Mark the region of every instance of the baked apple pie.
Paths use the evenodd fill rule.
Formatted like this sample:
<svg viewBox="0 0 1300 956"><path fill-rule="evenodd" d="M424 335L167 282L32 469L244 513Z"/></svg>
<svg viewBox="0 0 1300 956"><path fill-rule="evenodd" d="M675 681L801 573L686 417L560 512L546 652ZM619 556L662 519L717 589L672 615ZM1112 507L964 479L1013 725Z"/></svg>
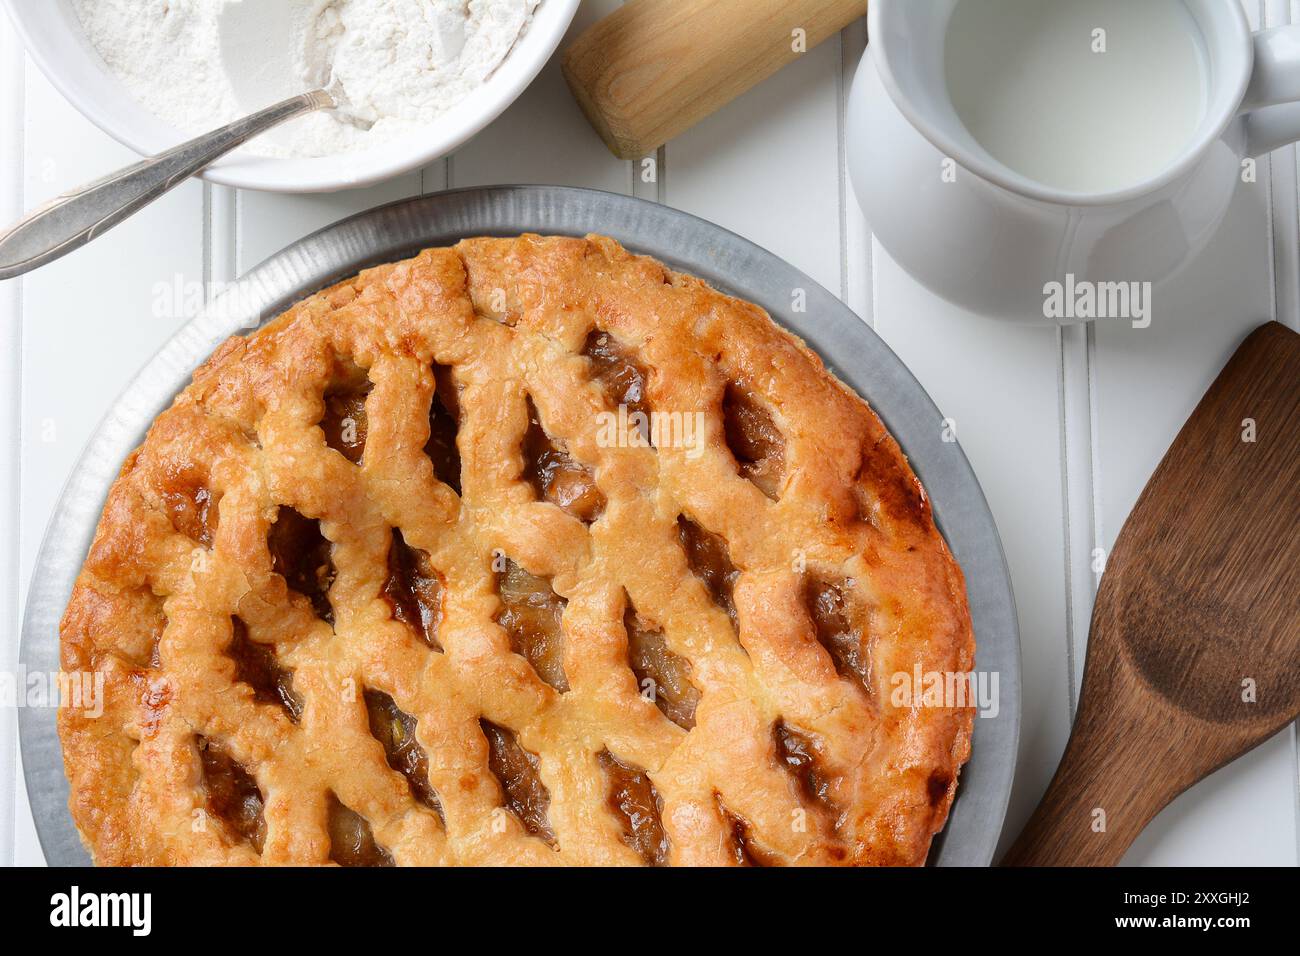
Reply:
<svg viewBox="0 0 1300 956"><path fill-rule="evenodd" d="M587 865L921 864L947 816L969 747L973 709L899 704L892 676L971 670L975 648L962 575L935 527L923 488L874 412L761 310L601 238L476 239L368 271L304 300L254 334L226 341L155 423L114 484L61 627L63 668L104 675L104 713L59 712L72 816L98 864Z"/></svg>

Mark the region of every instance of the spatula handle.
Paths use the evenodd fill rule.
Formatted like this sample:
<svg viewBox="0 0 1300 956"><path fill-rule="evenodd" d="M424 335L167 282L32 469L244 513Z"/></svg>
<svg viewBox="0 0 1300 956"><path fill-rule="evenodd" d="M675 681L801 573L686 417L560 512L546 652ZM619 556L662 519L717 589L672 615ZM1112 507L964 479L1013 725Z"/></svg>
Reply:
<svg viewBox="0 0 1300 956"><path fill-rule="evenodd" d="M866 13L868 0L631 0L580 36L564 55L564 73L580 105L609 148L622 159L637 159L651 152Z"/></svg>
<svg viewBox="0 0 1300 956"><path fill-rule="evenodd" d="M1063 758L1042 800L1002 863L1013 866L1111 866L1117 864L1142 829L1163 808L1196 779L1176 756L1181 749L1197 744L1186 733L1171 733L1176 719L1167 704L1144 688L1135 676L1131 663L1109 643L1091 645L1078 712Z"/></svg>
<svg viewBox="0 0 1300 956"><path fill-rule="evenodd" d="M1140 770L1123 758L1127 748L1120 740L1077 734L1072 737L1061 764L1044 797L1002 863L1009 866L1115 866L1145 826L1172 798L1161 780L1144 780L1136 787L1132 775ZM1145 740L1144 746L1159 747L1158 740Z"/></svg>

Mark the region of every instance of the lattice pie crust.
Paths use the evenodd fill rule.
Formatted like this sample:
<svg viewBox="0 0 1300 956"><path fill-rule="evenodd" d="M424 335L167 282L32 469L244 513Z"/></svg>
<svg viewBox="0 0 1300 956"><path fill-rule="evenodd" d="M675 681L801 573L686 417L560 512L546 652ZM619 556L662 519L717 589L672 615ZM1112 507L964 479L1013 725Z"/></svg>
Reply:
<svg viewBox="0 0 1300 956"><path fill-rule="evenodd" d="M74 819L98 864L921 864L946 817L970 743L971 709L893 705L891 674L970 671L975 649L961 574L934 525L923 489L873 412L761 310L625 251L609 238L476 239L371 270L305 300L252 336L228 340L156 422L115 483L62 625L63 668L105 675L104 715L63 708L60 723Z"/></svg>

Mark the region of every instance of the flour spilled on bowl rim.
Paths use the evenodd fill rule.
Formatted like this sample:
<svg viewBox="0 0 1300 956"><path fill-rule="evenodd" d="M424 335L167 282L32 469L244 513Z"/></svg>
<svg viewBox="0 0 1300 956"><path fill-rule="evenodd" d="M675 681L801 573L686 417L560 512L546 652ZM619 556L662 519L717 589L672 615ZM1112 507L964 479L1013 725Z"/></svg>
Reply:
<svg viewBox="0 0 1300 956"><path fill-rule="evenodd" d="M110 69L147 110L189 134L198 135L296 93L327 84L333 72L343 83L353 120L331 113L318 113L295 120L244 147L249 154L278 158L327 156L373 148L425 127L488 81L526 32L541 0L71 0L88 39Z"/></svg>

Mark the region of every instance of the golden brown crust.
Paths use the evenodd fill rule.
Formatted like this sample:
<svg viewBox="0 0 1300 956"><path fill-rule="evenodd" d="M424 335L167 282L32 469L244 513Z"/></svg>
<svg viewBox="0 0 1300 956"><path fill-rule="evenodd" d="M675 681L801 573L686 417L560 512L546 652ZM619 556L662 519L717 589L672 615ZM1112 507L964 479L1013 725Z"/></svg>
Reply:
<svg viewBox="0 0 1300 956"><path fill-rule="evenodd" d="M98 720L68 707L59 714L73 816L98 864L326 863L331 859L330 808L336 800L367 820L375 842L400 864L605 864L642 862L613 807L602 753L647 772L672 863L920 864L945 820L970 743L972 709L894 705L890 680L897 673L971 671L975 648L961 574L933 523L925 494L895 442L866 404L826 372L819 358L756 308L625 251L609 238L476 239L372 270L303 301L257 333L225 343L155 424L116 482L61 627L64 670L104 673L106 706ZM613 403L583 352L591 334L604 332L646 371L645 397L654 412L702 413L703 440L637 448L633 426L601 432ZM563 598L563 694L511 646L497 592L503 554ZM285 507L320 522L335 574L327 596L332 625L276 571L267 536ZM523 475L531 406L548 436L595 479L604 511L591 523L539 495ZM628 657L633 617L686 663L698 697L689 731L644 696ZM393 529L435 569L442 586L436 649L384 599ZM414 722L435 800L419 800L368 725L364 692L382 691ZM537 756L549 842L514 812L481 720L512 731L523 750ZM436 365L451 369L458 394L461 495L439 480L426 452ZM251 839L218 806L204 746L224 752L255 781L264 832ZM321 430L327 390L367 380L365 452L356 465ZM237 626L291 675L299 718L240 679L230 649ZM738 574L727 587L735 622L688 559L683 527L720 537ZM745 448L745 415L769 447Z"/></svg>

